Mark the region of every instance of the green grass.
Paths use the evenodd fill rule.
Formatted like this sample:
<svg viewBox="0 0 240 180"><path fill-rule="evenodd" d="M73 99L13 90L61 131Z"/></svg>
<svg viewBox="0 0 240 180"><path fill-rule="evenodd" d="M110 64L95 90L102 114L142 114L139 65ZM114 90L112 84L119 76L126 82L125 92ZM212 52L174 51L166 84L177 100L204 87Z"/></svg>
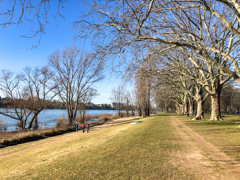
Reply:
<svg viewBox="0 0 240 180"><path fill-rule="evenodd" d="M139 124L131 125L130 122L121 123L117 125L100 130L92 131L88 134L83 134L80 132L71 133L34 142L23 144L17 146L0 149L0 177L3 179L194 179L192 172L187 172L185 168L177 167L171 163L171 153L177 151L180 147L175 142L177 138L174 134L173 129L170 124L170 116L161 115L148 118L141 119L143 122Z"/></svg>
<svg viewBox="0 0 240 180"><path fill-rule="evenodd" d="M187 125L204 137L207 141L211 143L235 160L240 161L240 128L237 127L240 125L240 116L230 115L226 115L223 117L225 121L207 121L209 120L209 116L205 116L202 121L196 121L188 120L191 118L182 116L177 116L178 119L180 119Z"/></svg>

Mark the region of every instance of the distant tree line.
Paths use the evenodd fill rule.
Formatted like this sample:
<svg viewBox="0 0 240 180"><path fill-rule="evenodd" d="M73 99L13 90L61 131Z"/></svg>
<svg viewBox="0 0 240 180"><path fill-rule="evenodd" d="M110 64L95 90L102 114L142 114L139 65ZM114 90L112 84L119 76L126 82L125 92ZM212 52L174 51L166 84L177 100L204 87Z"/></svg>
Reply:
<svg viewBox="0 0 240 180"><path fill-rule="evenodd" d="M62 101L52 100L54 101L49 102L45 109L65 109L65 107L64 103L60 102ZM11 99L6 97L2 98L0 100L0 108L14 108L14 106L15 105L11 104Z"/></svg>
<svg viewBox="0 0 240 180"><path fill-rule="evenodd" d="M215 121L222 120L221 112L229 112L238 111L238 97L239 91L233 80L239 85L240 81L239 55L240 33L239 29L240 25L240 15L239 0L229 1L231 0L199 0L193 1L185 0L181 1L167 0L159 1L155 0L133 1L126 0L122 1L116 0L110 1L106 0L105 2L99 1L90 2L88 7L90 10L86 12L74 22L73 29L75 30L77 39L92 38L94 49L93 56L100 62L111 62L114 71L120 67L125 70L123 75L128 79L130 78L135 79L135 104L140 115L149 115L151 108L151 102L155 102L156 106L166 111L175 111L180 114L185 114L194 115L199 119L205 111L211 113L210 120ZM5 9L0 15L8 18L7 22L1 22L0 25L22 24L25 17L39 23L39 28L33 36L37 34L42 35L47 24L47 17L38 15L42 13L47 15L51 1L45 1L39 0L37 5L33 5L33 1L23 1L20 3L22 11L19 15L15 13L16 4ZM58 93L62 97L62 101L72 109L76 107L76 102L68 101L72 94L68 91L71 86L58 86ZM52 58L52 64L54 68L59 76L59 85L64 81L61 69L53 60L59 55L56 53ZM65 1L58 0L57 12L54 17L62 15L59 12ZM69 118L71 123L77 110L69 111ZM13 88L18 86L18 84L14 84Z"/></svg>
<svg viewBox="0 0 240 180"><path fill-rule="evenodd" d="M85 111L86 106L82 104L88 104L96 94L97 90L93 88L94 84L103 78L101 73L102 69L102 64L93 56L89 53L82 51L74 46L69 48L65 48L62 52L59 51L53 52L49 58L49 65L41 68L37 67L33 69L29 68L25 68L22 73L18 74L7 70L1 70L0 75L0 92L5 96L1 100L2 105L5 106L0 112L3 115L16 120L18 128L22 131L26 129L38 129L38 114L44 109L57 107L66 109L68 114L68 122L69 126L73 125L77 112L81 111ZM60 101L54 101L54 98L58 98Z"/></svg>

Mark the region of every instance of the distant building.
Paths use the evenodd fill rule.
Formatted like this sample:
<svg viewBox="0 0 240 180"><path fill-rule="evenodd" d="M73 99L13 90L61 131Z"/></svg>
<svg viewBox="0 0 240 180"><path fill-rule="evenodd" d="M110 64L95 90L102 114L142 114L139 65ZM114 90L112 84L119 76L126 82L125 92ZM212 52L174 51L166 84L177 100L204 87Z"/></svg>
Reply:
<svg viewBox="0 0 240 180"><path fill-rule="evenodd" d="M94 104L90 103L88 104L88 108L94 108L96 106Z"/></svg>
<svg viewBox="0 0 240 180"><path fill-rule="evenodd" d="M110 107L106 104L99 104L99 108L104 109L106 109Z"/></svg>
<svg viewBox="0 0 240 180"><path fill-rule="evenodd" d="M111 102L111 107L115 109L117 109L121 107L124 107L124 104L122 103L117 103L113 102L112 104Z"/></svg>

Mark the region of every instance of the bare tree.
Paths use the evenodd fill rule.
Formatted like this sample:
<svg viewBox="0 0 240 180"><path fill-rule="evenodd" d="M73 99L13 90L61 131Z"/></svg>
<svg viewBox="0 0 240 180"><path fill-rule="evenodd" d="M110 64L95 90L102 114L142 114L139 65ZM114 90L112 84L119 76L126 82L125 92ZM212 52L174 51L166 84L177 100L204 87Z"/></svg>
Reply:
<svg viewBox="0 0 240 180"><path fill-rule="evenodd" d="M134 93L133 92L131 93L128 91L127 91L125 99L126 99L125 102L126 102L125 105L125 109L127 113L127 116L129 116L129 111L131 111L131 115L134 116L135 115L134 110L135 109L134 106Z"/></svg>
<svg viewBox="0 0 240 180"><path fill-rule="evenodd" d="M86 94L94 84L103 78L101 74L102 66L101 62L97 62L94 56L92 56L88 53L80 51L77 47L73 46L74 47L66 48L61 52L57 51L52 54L49 58L49 63L51 67L55 70L56 74L55 78L55 82L57 85L58 94L60 98L65 105L67 110L68 115L69 125L72 126L78 111L82 96Z"/></svg>
<svg viewBox="0 0 240 180"><path fill-rule="evenodd" d="M25 68L24 73L25 75L22 80L24 84L23 84L25 88L25 91L28 92L28 100L27 98L28 105L28 109L32 110L33 111L33 115L29 123L28 128L29 129L31 129L34 122L34 126L33 129L38 129L38 118L37 120L38 115L42 110L46 108L48 104L52 101L57 94L55 90L56 86L53 80L53 74L51 70L47 67L42 67L44 68L36 68L33 70L30 68Z"/></svg>
<svg viewBox="0 0 240 180"><path fill-rule="evenodd" d="M47 24L49 24L51 18L53 18L56 23L57 17L59 17L65 19L63 15L62 15L60 11L66 7L68 0L59 0L55 1L47 0L35 0L37 1L28 0L20 1L14 0L5 4L5 7L2 6L0 12L0 26L1 26L5 27L10 25L23 26L30 27L29 31L32 33L29 35L24 34L22 36L27 38L38 37L38 42L35 46L34 44L33 47L37 47L38 46L45 31Z"/></svg>
<svg viewBox="0 0 240 180"><path fill-rule="evenodd" d="M21 130L25 130L28 122L28 129L31 129L35 119L35 125L34 129L38 129L37 117L39 113L43 110L54 97L56 94L52 93L56 85L51 83L52 79L52 72L47 68L45 67L41 69L37 68L32 71L29 67L25 69L24 74L18 75L6 70L1 71L0 85L0 89L10 100L11 108L1 112L0 113L1 114L16 120L18 121L18 126Z"/></svg>
<svg viewBox="0 0 240 180"><path fill-rule="evenodd" d="M91 102L93 98L97 95L97 90L93 88L89 88L89 89L86 93L81 96L81 101L79 109L80 113L80 117L81 115L84 122L85 119L86 109Z"/></svg>
<svg viewBox="0 0 240 180"><path fill-rule="evenodd" d="M240 38L240 32L238 31L240 20L240 5L239 0L232 0L234 1L226 0L219 0L215 1L207 0L200 0L200 1L195 4L198 4L203 9L210 12L210 13L221 21L229 30L230 31L234 33L234 35ZM235 16L235 18L233 19L229 19L227 15L226 17L226 14L234 14Z"/></svg>
<svg viewBox="0 0 240 180"><path fill-rule="evenodd" d="M126 95L125 92L126 94L126 90L124 89L126 89L124 85L120 85L116 88L113 88L112 91L110 100L111 99L115 105L115 107L118 113L119 114L117 115L122 117L122 111L124 108L125 99Z"/></svg>
<svg viewBox="0 0 240 180"><path fill-rule="evenodd" d="M148 59L148 60L142 63L141 67L138 71L136 75L136 89L137 97L141 111L141 114L144 116L150 116L150 112L151 106L150 102L151 100L152 80L152 75L149 73L152 72L153 66L151 59Z"/></svg>
<svg viewBox="0 0 240 180"><path fill-rule="evenodd" d="M32 112L30 111L26 108L27 104L26 101L27 97L23 90L23 87L19 84L21 83L21 79L20 75L17 75L11 72L6 70L2 70L1 73L1 79L0 77L1 82L0 84L2 93L4 93L4 95L10 99L10 102L13 109L6 109L5 112L0 112L1 114L16 120L18 121L18 126L22 131L25 130L26 123L28 118Z"/></svg>

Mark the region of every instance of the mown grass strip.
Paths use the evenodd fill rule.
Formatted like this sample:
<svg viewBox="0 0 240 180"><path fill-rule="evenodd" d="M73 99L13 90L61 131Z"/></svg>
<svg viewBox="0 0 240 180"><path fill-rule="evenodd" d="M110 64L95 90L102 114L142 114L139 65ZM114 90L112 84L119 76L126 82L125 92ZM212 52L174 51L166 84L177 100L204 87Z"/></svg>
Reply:
<svg viewBox="0 0 240 180"><path fill-rule="evenodd" d="M195 131L204 137L206 140L214 145L230 157L235 160L240 161L240 139L239 141L240 133L240 128L237 127L240 125L240 116L238 115L226 115L223 117L225 121L209 121L209 116L205 116L201 121L191 121L189 117L181 116L176 116L177 118L190 127Z"/></svg>
<svg viewBox="0 0 240 180"><path fill-rule="evenodd" d="M145 118L142 123L132 125L128 122L111 127L89 133L84 135L79 132L72 135L64 135L60 137L56 137L37 142L33 145L29 143L21 146L13 156L8 160L0 159L5 161L5 165L1 165L0 171L0 177L15 179L194 179L193 174L179 167L174 166L171 162L171 152L177 151L180 147L175 142L176 138L170 123L170 116L153 116L155 117ZM15 157L21 154L21 148L27 149L23 152L24 156ZM26 160L25 168L20 168L21 164ZM12 163L16 164L12 170L9 165ZM8 174L1 174L5 171L9 170ZM6 148L4 152L0 152L6 155ZM9 147L9 151L14 147Z"/></svg>

